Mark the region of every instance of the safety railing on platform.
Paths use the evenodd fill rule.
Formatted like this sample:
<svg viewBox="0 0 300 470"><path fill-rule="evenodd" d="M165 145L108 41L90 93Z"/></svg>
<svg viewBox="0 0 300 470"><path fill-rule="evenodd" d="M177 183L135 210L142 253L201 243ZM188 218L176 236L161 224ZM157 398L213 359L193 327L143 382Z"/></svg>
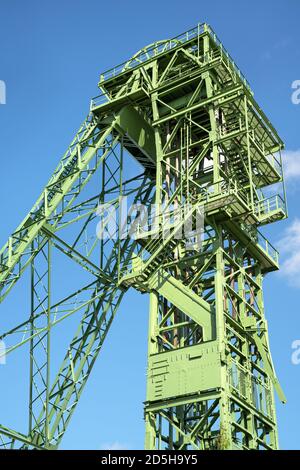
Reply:
<svg viewBox="0 0 300 470"><path fill-rule="evenodd" d="M247 80L214 31L207 23L199 23L197 26L169 40L159 42L154 44L138 55L129 60L104 72L100 76L100 83L102 83L116 77L122 73L135 68L148 61L153 57L156 57L166 52L186 43L199 36L205 33L208 33L219 49L219 53L222 59L234 72L251 92L251 88ZM194 49L199 54L197 45Z"/></svg>
<svg viewBox="0 0 300 470"><path fill-rule="evenodd" d="M139 66L143 63L147 61L152 57L160 55L178 46L178 44L183 44L187 42L205 32L206 25L204 24L199 24L195 27L169 40L154 44L153 46L147 49L144 54L139 55L138 62L134 60L134 58L108 70L102 73L100 77L100 82L103 82L115 77L128 70L133 69Z"/></svg>
<svg viewBox="0 0 300 470"><path fill-rule="evenodd" d="M277 172L278 173L282 176L283 172L282 168L282 164L280 160L275 154L271 153L267 155L266 156L266 157L268 161Z"/></svg>
<svg viewBox="0 0 300 470"><path fill-rule="evenodd" d="M94 111L97 108L102 105L112 101L118 98L124 97L130 94L130 92L137 91L137 89L141 90L142 89L147 93L145 86L145 80L143 76L139 76L133 81L129 83L116 86L112 89L108 91L105 90L100 94L92 98L90 104L90 112Z"/></svg>
<svg viewBox="0 0 300 470"><path fill-rule="evenodd" d="M198 208L202 215L205 214L205 208L207 204L213 201L217 198L233 195L240 198L250 209L251 207L249 197L242 190L236 181L230 181L223 179L200 190L196 198L195 196L190 204L175 207L175 203L172 207L166 207L158 214L154 213L146 214L138 219L133 218L130 230L128 234L138 240L144 239L148 242L151 238L156 239L161 242L174 230L182 224L191 212L191 207ZM277 264L279 260L278 252L275 248L261 232L254 226L243 223L240 226L256 245L271 259ZM256 207L257 213L278 208L284 209L285 205L283 199L278 195L259 201L260 207ZM151 254L142 247L138 254L141 263L146 262ZM125 275L131 273L133 268L132 266L127 266ZM135 272L138 265L142 272L142 265L135 264ZM181 233L183 240L185 234Z"/></svg>
<svg viewBox="0 0 300 470"><path fill-rule="evenodd" d="M249 83L235 62L222 43L216 34L213 30L209 25L206 25L207 30L212 38L219 48L222 59L226 62L228 66L232 68L233 70L248 89L251 91L251 88Z"/></svg>
<svg viewBox="0 0 300 470"><path fill-rule="evenodd" d="M271 244L267 238L258 230L257 231L257 239L256 241L257 243L273 261L277 264L279 263L279 254L275 247Z"/></svg>
<svg viewBox="0 0 300 470"><path fill-rule="evenodd" d="M241 223L240 226L241 228L247 235L252 241L254 243L262 250L264 251L267 256L271 259L278 265L279 261L279 254L275 247L271 244L267 238L254 226L246 223Z"/></svg>
<svg viewBox="0 0 300 470"><path fill-rule="evenodd" d="M269 163L274 170L280 175L282 175L282 165L280 160L277 156L266 149L264 145L254 129L247 129L245 116L241 115L234 119L219 125L217 131L218 139L230 138L230 134L234 132L235 136L237 132L242 133L248 132L248 134L253 145L252 147L256 148L259 153L260 157L260 161L266 158L266 163Z"/></svg>
<svg viewBox="0 0 300 470"><path fill-rule="evenodd" d="M285 202L282 197L278 194L272 196L268 198L263 199L257 202L255 210L256 213L259 217L268 215L272 212L276 211L280 211L280 210L286 213L286 207Z"/></svg>

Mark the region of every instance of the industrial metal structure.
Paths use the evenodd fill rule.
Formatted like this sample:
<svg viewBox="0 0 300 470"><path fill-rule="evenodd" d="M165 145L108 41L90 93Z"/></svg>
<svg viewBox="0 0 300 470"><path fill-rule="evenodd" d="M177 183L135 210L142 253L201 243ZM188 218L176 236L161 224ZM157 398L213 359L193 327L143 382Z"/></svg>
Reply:
<svg viewBox="0 0 300 470"><path fill-rule="evenodd" d="M28 425L26 430L18 431L0 425L1 448L54 449L59 445L124 295L130 287L150 295L147 388L145 407L146 449L277 449L278 445L273 389L285 400L274 370L269 348L267 325L264 313L262 282L265 274L278 269L278 253L259 230L260 226L285 218L286 209L281 158L282 142L272 125L254 99L248 83L209 25L201 24L171 40L159 41L141 50L127 62L101 75L99 85L102 94L92 100L89 113L34 206L0 252L1 302L12 297L23 279L29 293L28 314L23 313L2 323L1 339L6 345L7 363L14 352L27 351L29 363ZM156 212L146 229L139 219L135 237L125 236L119 210L125 197L135 206L148 208L155 203ZM78 318L79 325L66 350L63 361L55 372L54 332L71 317ZM177 235L189 218L193 223L202 213L201 247L197 242L198 231L187 240ZM64 259L76 266L70 280ZM132 223L139 218L134 210L124 218ZM108 211L99 224L99 204ZM167 223L164 217L167 208L172 218Z"/></svg>

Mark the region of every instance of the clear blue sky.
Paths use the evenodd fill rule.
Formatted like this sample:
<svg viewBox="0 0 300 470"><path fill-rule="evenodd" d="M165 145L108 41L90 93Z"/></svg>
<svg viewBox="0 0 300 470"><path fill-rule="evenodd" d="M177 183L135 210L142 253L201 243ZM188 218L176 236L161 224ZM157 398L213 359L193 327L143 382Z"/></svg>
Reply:
<svg viewBox="0 0 300 470"><path fill-rule="evenodd" d="M142 47L156 40L172 37L203 21L211 24L252 85L257 100L276 127L286 144L289 208L290 216L287 221L277 224L269 230L273 241L282 246L282 273L270 274L265 281L266 290L265 301L273 355L279 377L288 399L288 405L277 407L281 448L300 449L299 420L300 365L292 365L291 358L293 341L300 338L300 310L299 306L300 272L300 226L297 222L299 216L300 146L299 139L300 107L291 103L291 83L300 78L300 32L299 27L300 5L298 0L253 0L249 1L227 0L204 1L198 0L121 1L105 2L93 0L33 1L10 0L0 2L0 79L7 83L7 105L0 105L0 154L1 158L0 195L1 220L0 241L1 246L31 207L88 110L90 98L97 94L97 83L100 72L126 60ZM146 297L130 293L122 307L63 442L63 448L87 448L98 449L109 446L132 448L143 448L144 430L142 402L145 398L145 385L148 301ZM22 415L22 392L17 385L4 397L0 396L0 422L10 425L11 409ZM14 314L13 304L8 303L7 307ZM17 429L19 424L17 417L13 422Z"/></svg>

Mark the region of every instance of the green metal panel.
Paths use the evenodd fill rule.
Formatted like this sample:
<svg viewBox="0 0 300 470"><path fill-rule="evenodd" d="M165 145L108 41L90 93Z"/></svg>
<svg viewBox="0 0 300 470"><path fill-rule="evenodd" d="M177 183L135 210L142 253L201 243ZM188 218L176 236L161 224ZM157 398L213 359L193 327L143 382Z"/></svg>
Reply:
<svg viewBox="0 0 300 470"><path fill-rule="evenodd" d="M220 364L220 356L217 342L214 341L203 344L189 347L160 354L152 355L149 360L148 367L148 378L147 401L151 401L164 400L176 397L186 396L192 394L197 394L200 390L204 392L221 387Z"/></svg>
<svg viewBox="0 0 300 470"><path fill-rule="evenodd" d="M131 106L127 106L121 110L118 114L117 119L117 124L120 129L120 131L125 133L129 137L131 141L135 143L139 150L143 152L150 160L151 164L155 164L155 157L156 153L154 131L150 124L144 119L143 115L136 110Z"/></svg>

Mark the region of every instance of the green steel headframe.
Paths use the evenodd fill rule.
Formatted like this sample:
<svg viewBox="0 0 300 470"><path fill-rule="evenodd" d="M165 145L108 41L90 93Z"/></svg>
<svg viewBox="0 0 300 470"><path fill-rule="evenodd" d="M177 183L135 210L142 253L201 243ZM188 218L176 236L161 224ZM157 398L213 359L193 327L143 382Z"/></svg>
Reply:
<svg viewBox="0 0 300 470"><path fill-rule="evenodd" d="M150 295L149 320L147 394L145 403L146 449L278 449L278 441L273 389L285 401L270 355L262 285L264 274L278 269L278 253L260 231L259 227L285 218L287 214L281 157L283 144L272 125L254 99L250 86L209 25L199 24L194 28L171 40L159 41L142 49L127 62L101 75L99 85L102 94L92 99L89 113L34 206L0 252L0 302L22 298L21 311L1 314L1 339L6 345L7 369L14 352L28 367L29 394L25 399L27 421L20 432L0 424L0 448L55 449L60 443L124 295L130 287ZM135 237L122 237L122 222L117 214L124 198L150 209L155 202L156 216L146 231L139 226ZM201 248L192 238L188 246L178 232L201 211L203 215ZM61 337L57 332L69 321L78 325L73 336L68 337L65 351L60 347ZM99 229L98 204L117 209L103 218ZM174 215L166 233L164 212L167 208ZM129 214L127 218L134 221L137 215Z"/></svg>

